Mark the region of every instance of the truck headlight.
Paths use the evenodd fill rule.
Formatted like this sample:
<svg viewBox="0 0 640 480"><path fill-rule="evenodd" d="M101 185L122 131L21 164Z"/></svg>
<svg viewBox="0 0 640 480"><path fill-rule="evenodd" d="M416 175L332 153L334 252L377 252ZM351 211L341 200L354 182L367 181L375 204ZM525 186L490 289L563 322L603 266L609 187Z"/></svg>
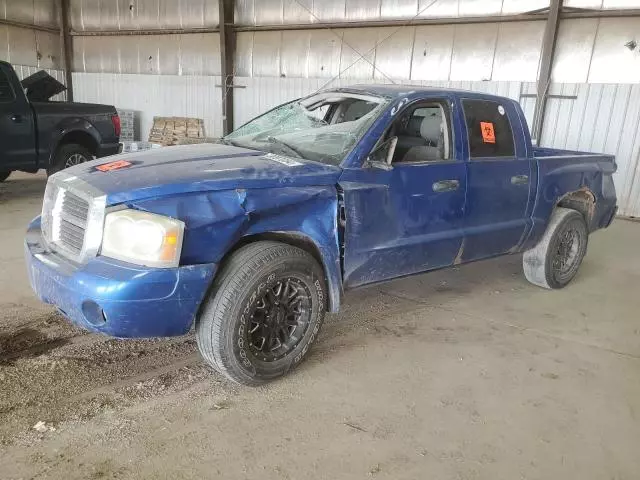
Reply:
<svg viewBox="0 0 640 480"><path fill-rule="evenodd" d="M129 209L125 209L106 214L101 251L101 255L144 266L164 268L175 267L179 265L184 229L184 223L179 220L160 215Z"/></svg>

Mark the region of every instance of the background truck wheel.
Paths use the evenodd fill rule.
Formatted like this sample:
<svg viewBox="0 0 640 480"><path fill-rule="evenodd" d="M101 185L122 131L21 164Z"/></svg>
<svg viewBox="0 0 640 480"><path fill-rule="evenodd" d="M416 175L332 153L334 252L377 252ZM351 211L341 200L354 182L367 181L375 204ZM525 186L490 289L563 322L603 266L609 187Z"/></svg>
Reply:
<svg viewBox="0 0 640 480"><path fill-rule="evenodd" d="M9 171L0 171L0 182L2 182L6 180L11 174L13 172Z"/></svg>
<svg viewBox="0 0 640 480"><path fill-rule="evenodd" d="M94 156L84 147L77 144L67 144L60 146L54 158L51 166L47 169L47 173L49 176L66 168L92 160Z"/></svg>
<svg viewBox="0 0 640 480"><path fill-rule="evenodd" d="M303 359L316 338L323 321L327 302L326 283L323 271L314 258L302 249L277 242L263 241L244 246L233 254L216 279L211 293L196 323L196 333L199 350L206 361L215 369L237 383L254 386L262 384L285 374Z"/></svg>
<svg viewBox="0 0 640 480"><path fill-rule="evenodd" d="M525 253L523 259L523 268L527 280L536 285L546 288L555 289L564 287L573 279L577 272L586 252L588 240L588 233L586 224L582 214L574 210L558 207L553 214L544 236L536 246Z"/></svg>

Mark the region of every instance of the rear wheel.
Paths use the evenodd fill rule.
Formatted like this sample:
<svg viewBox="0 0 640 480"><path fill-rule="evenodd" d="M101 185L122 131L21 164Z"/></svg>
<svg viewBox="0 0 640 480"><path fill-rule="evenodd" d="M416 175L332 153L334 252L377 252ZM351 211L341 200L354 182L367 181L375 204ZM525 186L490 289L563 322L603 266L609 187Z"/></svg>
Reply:
<svg viewBox="0 0 640 480"><path fill-rule="evenodd" d="M588 230L582 214L574 210L558 207L553 214L544 236L534 248L525 252L523 259L523 267L526 278L532 283L545 288L555 289L564 287L575 277L586 253L588 241Z"/></svg>
<svg viewBox="0 0 640 480"><path fill-rule="evenodd" d="M47 170L47 174L50 175L67 168L92 160L93 156L86 148L78 144L67 144L60 146L54 158L51 166Z"/></svg>
<svg viewBox="0 0 640 480"><path fill-rule="evenodd" d="M12 171L0 171L0 182L2 182L4 181L11 175Z"/></svg>
<svg viewBox="0 0 640 480"><path fill-rule="evenodd" d="M196 323L196 333L199 350L206 361L215 369L237 383L248 385L260 385L283 375L298 364L306 355L322 324L326 308L326 284L323 271L314 258L303 250L286 244L265 241L247 245L234 253L215 281L212 293Z"/></svg>

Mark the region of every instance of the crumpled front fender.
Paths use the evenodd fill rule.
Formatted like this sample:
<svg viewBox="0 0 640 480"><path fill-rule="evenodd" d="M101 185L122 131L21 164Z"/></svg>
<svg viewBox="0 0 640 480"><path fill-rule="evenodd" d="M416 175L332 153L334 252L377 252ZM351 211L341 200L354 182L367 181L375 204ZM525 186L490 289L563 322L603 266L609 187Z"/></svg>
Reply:
<svg viewBox="0 0 640 480"><path fill-rule="evenodd" d="M338 312L342 290L342 286L337 219L337 191L333 185L305 187L284 187L260 189L239 189L191 194L147 200L131 204L133 208L178 218L185 222L186 227L181 260L181 265L189 265L209 263L219 263L234 246L248 236L271 233L295 234L313 242L321 257L329 288L329 311Z"/></svg>

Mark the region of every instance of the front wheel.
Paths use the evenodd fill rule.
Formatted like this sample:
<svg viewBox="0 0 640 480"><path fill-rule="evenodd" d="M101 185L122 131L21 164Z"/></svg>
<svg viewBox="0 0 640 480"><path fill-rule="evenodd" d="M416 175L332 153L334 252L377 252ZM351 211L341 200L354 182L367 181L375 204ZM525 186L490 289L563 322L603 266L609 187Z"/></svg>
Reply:
<svg viewBox="0 0 640 480"><path fill-rule="evenodd" d="M237 383L254 386L262 384L281 376L300 363L316 338L323 321L326 308L326 283L322 268L312 256L302 249L278 242L264 241L244 246L234 253L220 273L214 284L211 296L207 301L196 324L196 333L199 350L206 361L215 369Z"/></svg>
<svg viewBox="0 0 640 480"><path fill-rule="evenodd" d="M546 288L555 289L564 287L575 277L586 253L588 241L588 231L584 218L581 213L571 209L557 207L553 213L545 234L535 247L525 252L523 259L523 267L526 278L533 284Z"/></svg>

